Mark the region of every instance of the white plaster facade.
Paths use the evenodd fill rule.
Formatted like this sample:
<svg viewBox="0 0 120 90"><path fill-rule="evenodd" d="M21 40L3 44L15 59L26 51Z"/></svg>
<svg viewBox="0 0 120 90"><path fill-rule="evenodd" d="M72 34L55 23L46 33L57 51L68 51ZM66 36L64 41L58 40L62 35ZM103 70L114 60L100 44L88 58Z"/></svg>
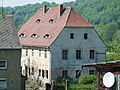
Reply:
<svg viewBox="0 0 120 90"><path fill-rule="evenodd" d="M42 81L43 84L47 83L51 83L51 80L55 80L62 75L62 70L68 70L67 74L73 81L77 80L76 77L76 70L80 70L82 65L85 64L91 63L104 62L106 53L105 50L106 50L106 46L97 33L93 27L85 28L76 27L76 28L65 27L56 39L52 44L51 46L47 47L37 47L23 46L22 53L21 65L22 67L22 72L25 76L25 66L30 67L30 71L31 73L32 71L32 67L34 67L34 72L33 76L30 72L30 75L29 74L29 69L27 69L27 72L28 76L34 78L35 82L36 81ZM68 59L66 60L62 60L62 50L64 49L68 50ZM43 79L42 75L42 71L41 72L39 76L39 70L44 70L48 70L48 78L44 77ZM79 60L76 59L76 51L77 49L81 50L81 59ZM94 59L90 59L89 56L89 51L94 49L95 53ZM89 73L89 70L94 70L94 68L90 68L86 70L83 70L81 74L85 74ZM74 33L74 39L70 39L70 33ZM84 39L84 33L87 33L88 35L88 39ZM26 48L28 51L28 55L26 55ZM35 54L33 55L32 56L32 51ZM45 52L47 56L45 59ZM40 83L42 82L38 82ZM40 50L42 51L39 51Z"/></svg>

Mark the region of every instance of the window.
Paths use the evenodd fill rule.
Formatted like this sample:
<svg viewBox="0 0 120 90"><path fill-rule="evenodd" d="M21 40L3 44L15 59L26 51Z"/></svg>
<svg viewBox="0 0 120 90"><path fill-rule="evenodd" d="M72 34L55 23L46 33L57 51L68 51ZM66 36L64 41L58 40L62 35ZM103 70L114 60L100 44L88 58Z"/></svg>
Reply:
<svg viewBox="0 0 120 90"><path fill-rule="evenodd" d="M44 70L42 70L42 76L44 79Z"/></svg>
<svg viewBox="0 0 120 90"><path fill-rule="evenodd" d="M80 70L76 70L76 78L79 78L80 74L81 76Z"/></svg>
<svg viewBox="0 0 120 90"><path fill-rule="evenodd" d="M67 78L67 72L68 74L67 70L62 70L62 78Z"/></svg>
<svg viewBox="0 0 120 90"><path fill-rule="evenodd" d="M29 76L30 74L30 66L29 68Z"/></svg>
<svg viewBox="0 0 120 90"><path fill-rule="evenodd" d="M88 39L88 34L86 33L84 33L84 39Z"/></svg>
<svg viewBox="0 0 120 90"><path fill-rule="evenodd" d="M25 66L25 76L29 75L28 74L28 68L29 67Z"/></svg>
<svg viewBox="0 0 120 90"><path fill-rule="evenodd" d="M52 23L57 22L53 19L50 19L49 22Z"/></svg>
<svg viewBox="0 0 120 90"><path fill-rule="evenodd" d="M34 75L34 67L32 67L32 71L31 74Z"/></svg>
<svg viewBox="0 0 120 90"><path fill-rule="evenodd" d="M45 49L45 53L44 54L46 59L47 57L47 51Z"/></svg>
<svg viewBox="0 0 120 90"><path fill-rule="evenodd" d="M7 69L7 62L5 61L0 61L0 69Z"/></svg>
<svg viewBox="0 0 120 90"><path fill-rule="evenodd" d="M37 23L41 23L42 21L39 19L36 20Z"/></svg>
<svg viewBox="0 0 120 90"><path fill-rule="evenodd" d="M26 37L26 35L22 33L18 36L21 37Z"/></svg>
<svg viewBox="0 0 120 90"><path fill-rule="evenodd" d="M79 60L81 59L81 50L76 50L76 59Z"/></svg>
<svg viewBox="0 0 120 90"><path fill-rule="evenodd" d="M28 56L28 49L26 49L26 56Z"/></svg>
<svg viewBox="0 0 120 90"><path fill-rule="evenodd" d="M67 60L68 58L68 50L62 50L62 58L63 60Z"/></svg>
<svg viewBox="0 0 120 90"><path fill-rule="evenodd" d="M47 39L48 39L52 37L48 34L47 34L43 37Z"/></svg>
<svg viewBox="0 0 120 90"><path fill-rule="evenodd" d="M41 76L41 69L39 69L39 75L37 76Z"/></svg>
<svg viewBox="0 0 120 90"><path fill-rule="evenodd" d="M41 50L39 50L39 57L41 57Z"/></svg>
<svg viewBox="0 0 120 90"><path fill-rule="evenodd" d="M45 70L45 76L48 80L48 70Z"/></svg>
<svg viewBox="0 0 120 90"><path fill-rule="evenodd" d="M6 78L0 78L0 89L4 89L8 87L7 86Z"/></svg>
<svg viewBox="0 0 120 90"><path fill-rule="evenodd" d="M90 50L90 59L94 59L94 50Z"/></svg>
<svg viewBox="0 0 120 90"><path fill-rule="evenodd" d="M70 33L70 39L74 39L74 33Z"/></svg>
<svg viewBox="0 0 120 90"><path fill-rule="evenodd" d="M95 75L95 71L93 70L89 70L89 74L91 75Z"/></svg>
<svg viewBox="0 0 120 90"><path fill-rule="evenodd" d="M34 50L32 48L32 56L34 56Z"/></svg>
<svg viewBox="0 0 120 90"><path fill-rule="evenodd" d="M38 37L36 34L32 34L31 37L35 38Z"/></svg>

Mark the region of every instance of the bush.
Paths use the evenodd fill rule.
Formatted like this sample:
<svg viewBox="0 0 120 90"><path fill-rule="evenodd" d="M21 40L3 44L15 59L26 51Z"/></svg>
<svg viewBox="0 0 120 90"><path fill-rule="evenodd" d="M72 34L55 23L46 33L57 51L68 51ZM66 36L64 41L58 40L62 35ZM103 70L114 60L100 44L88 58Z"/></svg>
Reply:
<svg viewBox="0 0 120 90"><path fill-rule="evenodd" d="M70 84L70 90L98 90L98 88L96 84L95 85L91 84L85 84L87 85L81 84Z"/></svg>
<svg viewBox="0 0 120 90"><path fill-rule="evenodd" d="M79 81L80 84L93 84L96 80L97 79L95 75L82 75L84 76L80 76Z"/></svg>
<svg viewBox="0 0 120 90"><path fill-rule="evenodd" d="M63 83L55 83L55 86L60 87L65 87L65 84Z"/></svg>

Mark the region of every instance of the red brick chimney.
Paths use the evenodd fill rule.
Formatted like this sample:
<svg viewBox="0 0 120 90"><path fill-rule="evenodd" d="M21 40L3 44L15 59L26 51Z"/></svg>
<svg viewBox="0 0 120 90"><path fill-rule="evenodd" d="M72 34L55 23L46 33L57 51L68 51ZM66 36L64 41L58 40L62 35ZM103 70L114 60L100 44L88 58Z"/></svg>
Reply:
<svg viewBox="0 0 120 90"><path fill-rule="evenodd" d="M47 12L47 6L45 4L43 7L43 14Z"/></svg>
<svg viewBox="0 0 120 90"><path fill-rule="evenodd" d="M63 12L63 8L64 9L62 4L60 5L58 5L58 16L59 18L62 14Z"/></svg>

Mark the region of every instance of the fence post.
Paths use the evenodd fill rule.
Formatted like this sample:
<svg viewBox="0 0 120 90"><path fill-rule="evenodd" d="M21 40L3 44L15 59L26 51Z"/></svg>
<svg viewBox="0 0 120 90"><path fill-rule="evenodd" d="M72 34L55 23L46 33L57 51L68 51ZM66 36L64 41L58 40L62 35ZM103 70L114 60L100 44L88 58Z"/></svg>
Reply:
<svg viewBox="0 0 120 90"><path fill-rule="evenodd" d="M70 90L70 84L69 80L66 80L65 85L65 90Z"/></svg>

